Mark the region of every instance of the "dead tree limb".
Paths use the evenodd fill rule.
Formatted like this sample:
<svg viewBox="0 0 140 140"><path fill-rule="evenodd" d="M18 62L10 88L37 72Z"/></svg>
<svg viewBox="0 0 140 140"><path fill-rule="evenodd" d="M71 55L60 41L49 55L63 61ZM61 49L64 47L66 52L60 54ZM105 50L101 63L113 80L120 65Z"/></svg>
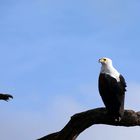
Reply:
<svg viewBox="0 0 140 140"><path fill-rule="evenodd" d="M119 122L115 122L115 121L110 119L105 108L98 108L94 109L79 113L72 116L70 120L62 130L58 132L50 134L46 136L39 139L37 140L76 140L79 134L89 127L95 124L102 124L118 126L123 126L127 127L136 126L140 126L140 112L136 112L132 110L125 110L124 115L121 121Z"/></svg>

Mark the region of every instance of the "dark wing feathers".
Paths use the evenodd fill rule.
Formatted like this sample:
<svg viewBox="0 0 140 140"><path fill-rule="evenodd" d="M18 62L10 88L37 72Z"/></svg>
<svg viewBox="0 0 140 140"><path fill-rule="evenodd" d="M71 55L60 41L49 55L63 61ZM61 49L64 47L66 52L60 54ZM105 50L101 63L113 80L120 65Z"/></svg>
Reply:
<svg viewBox="0 0 140 140"><path fill-rule="evenodd" d="M110 106L110 104L118 104L118 102L119 102L117 98L118 94L123 94L121 93L120 92L120 88L115 78L112 77L107 74L100 74L99 79L99 91L104 103L106 106Z"/></svg>
<svg viewBox="0 0 140 140"><path fill-rule="evenodd" d="M126 83L124 78L121 74L120 77L120 82L117 82L117 80L109 75L107 74L100 74L99 79L99 90L101 94L104 94L104 92L110 92L106 94L112 93L117 94L124 94L124 93L126 90Z"/></svg>
<svg viewBox="0 0 140 140"><path fill-rule="evenodd" d="M124 78L121 74L120 76L120 82L122 86L122 89L125 93L126 89L127 86Z"/></svg>
<svg viewBox="0 0 140 140"><path fill-rule="evenodd" d="M107 74L100 74L99 79L99 91L103 101L105 105L108 110L115 113L116 112L118 112L122 117L124 106L124 99L126 88L126 84L124 79L122 75L120 75L120 82L117 82L117 80L109 75Z"/></svg>

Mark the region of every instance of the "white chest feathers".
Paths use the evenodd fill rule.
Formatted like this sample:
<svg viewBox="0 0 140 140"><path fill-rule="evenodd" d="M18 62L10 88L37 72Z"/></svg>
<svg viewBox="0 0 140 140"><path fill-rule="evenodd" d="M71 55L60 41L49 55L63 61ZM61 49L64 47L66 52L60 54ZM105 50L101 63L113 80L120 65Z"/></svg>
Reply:
<svg viewBox="0 0 140 140"><path fill-rule="evenodd" d="M120 73L111 65L102 65L100 73L108 74L109 75L117 80L118 83L120 80Z"/></svg>

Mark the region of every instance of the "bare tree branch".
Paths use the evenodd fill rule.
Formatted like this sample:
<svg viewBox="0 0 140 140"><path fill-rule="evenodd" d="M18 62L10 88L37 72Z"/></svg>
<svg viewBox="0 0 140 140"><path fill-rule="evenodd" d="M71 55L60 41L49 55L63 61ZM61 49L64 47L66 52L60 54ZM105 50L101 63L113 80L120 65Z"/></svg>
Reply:
<svg viewBox="0 0 140 140"><path fill-rule="evenodd" d="M134 126L140 126L140 112L136 112L132 110L125 110L124 115L121 121L119 122L115 122L115 121L110 119L105 108L98 108L94 109L79 113L72 116L70 120L62 130L58 132L50 134L46 136L39 139L37 140L76 140L79 134L89 127L95 124L102 124L118 126L123 126L127 127Z"/></svg>

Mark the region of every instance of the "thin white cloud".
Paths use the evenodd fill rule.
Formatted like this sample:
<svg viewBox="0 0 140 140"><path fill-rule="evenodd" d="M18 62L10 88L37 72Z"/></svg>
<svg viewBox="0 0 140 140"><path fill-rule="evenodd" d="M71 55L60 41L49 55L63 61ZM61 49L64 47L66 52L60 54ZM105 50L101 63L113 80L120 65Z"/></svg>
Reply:
<svg viewBox="0 0 140 140"><path fill-rule="evenodd" d="M82 133L81 134L77 139L78 140L91 140L95 139L98 140L103 139L107 140L106 139L110 140L114 139L112 140L125 140L123 139L131 140L133 139L138 140L139 136L140 138L139 127L120 127L114 126L100 125L96 125L94 126L93 126L89 128Z"/></svg>
<svg viewBox="0 0 140 140"><path fill-rule="evenodd" d="M0 130L1 132L0 139L5 140L11 139L16 140L27 140L36 139L43 136L44 135L58 131L64 127L64 126L69 120L72 115L78 112L82 109L81 105L77 103L75 99L70 96L65 96L67 95L61 96L55 96L51 102L50 100L50 102L43 105L41 105L44 109L43 108L40 112L39 108L36 108L37 110L26 109L22 110L22 108L12 109L12 107L9 108L7 103L7 108L4 108L7 110L1 109ZM12 102L11 105L12 106Z"/></svg>

